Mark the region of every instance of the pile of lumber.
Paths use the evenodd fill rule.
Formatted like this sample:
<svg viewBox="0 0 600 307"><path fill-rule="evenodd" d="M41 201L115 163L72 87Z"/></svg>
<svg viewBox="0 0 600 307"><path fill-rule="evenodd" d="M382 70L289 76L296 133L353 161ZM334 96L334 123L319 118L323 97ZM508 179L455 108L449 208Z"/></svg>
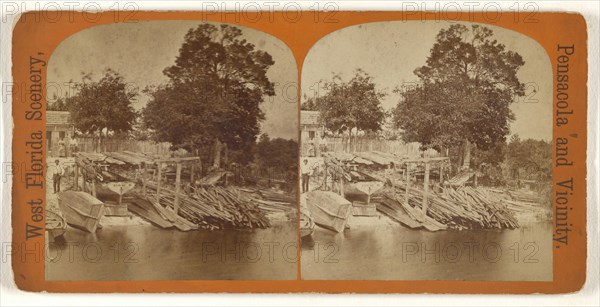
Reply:
<svg viewBox="0 0 600 307"><path fill-rule="evenodd" d="M238 191L242 192L256 204L260 209L266 213L290 213L296 209L295 205L296 201L293 195L285 194L281 192L269 190L259 189L238 188Z"/></svg>
<svg viewBox="0 0 600 307"><path fill-rule="evenodd" d="M182 217L174 213L175 212L160 205L153 199L145 197L142 195L137 195L129 202L128 210L144 218L157 226L164 228L169 228L174 227L182 231L188 231L200 228L198 226L188 221Z"/></svg>
<svg viewBox="0 0 600 307"><path fill-rule="evenodd" d="M447 225L436 220L428 215L424 215L419 207L413 207L407 204L402 200L399 199L388 192L384 193L385 197L378 199L379 202L377 206L377 210L406 226L413 229L422 228L431 231L437 231L447 229Z"/></svg>
<svg viewBox="0 0 600 307"><path fill-rule="evenodd" d="M215 186L198 187L191 193L179 193L179 206L178 215L198 228L206 229L243 228L265 228L270 227L270 223L264 213L254 201L233 187L227 188ZM171 212L175 212L175 191L167 187L161 187L160 192L160 199L157 205L167 209ZM145 198L150 201L156 201L154 193L148 192ZM149 181L147 188L156 190L156 185Z"/></svg>
<svg viewBox="0 0 600 307"><path fill-rule="evenodd" d="M142 163L153 164L153 157L138 153L127 151L122 152L109 152L105 153L108 157L130 164L134 165L138 165Z"/></svg>
<svg viewBox="0 0 600 307"><path fill-rule="evenodd" d="M215 185L225 176L231 175L231 173L227 171L219 170L217 170L200 179L198 182L201 185L207 185L205 186Z"/></svg>
<svg viewBox="0 0 600 307"><path fill-rule="evenodd" d="M444 189L444 195L462 205L467 212L472 212L475 219L471 219L472 221L476 220L478 225L482 226L482 228L508 228L512 229L520 227L518 222L511 210L509 210L503 202L496 198L483 188L475 188L466 186L455 189L451 188Z"/></svg>
<svg viewBox="0 0 600 307"><path fill-rule="evenodd" d="M497 200L505 204L507 208L516 214L531 214L538 215L541 217L550 217L551 213L550 206L544 206L543 201L538 195L521 191L506 190L491 188L487 188L488 193Z"/></svg>
<svg viewBox="0 0 600 307"><path fill-rule="evenodd" d="M463 170L455 176L451 178L448 180L448 184L454 187L462 186L471 178L476 174L476 172L471 170Z"/></svg>
<svg viewBox="0 0 600 307"><path fill-rule="evenodd" d="M401 159L394 156L395 155L380 152L376 151L370 151L368 152L356 152L355 154L356 156L361 158L372 162L379 165L388 165L391 163L397 163L395 164L401 163Z"/></svg>
<svg viewBox="0 0 600 307"><path fill-rule="evenodd" d="M483 189L478 189L470 187L462 187L457 189L447 188L441 193L428 193L428 199L427 217L422 216L423 192L420 188L409 188L408 195L408 203L406 203L406 186L399 185L393 188L389 188L380 193L383 199L379 201L384 205L380 211L396 220L411 219L419 223L402 223L410 227L421 226L430 230L447 227L456 229L471 228L508 228L513 229L519 227L518 222L511 211L500 201L496 199ZM435 221L427 220L428 217Z"/></svg>

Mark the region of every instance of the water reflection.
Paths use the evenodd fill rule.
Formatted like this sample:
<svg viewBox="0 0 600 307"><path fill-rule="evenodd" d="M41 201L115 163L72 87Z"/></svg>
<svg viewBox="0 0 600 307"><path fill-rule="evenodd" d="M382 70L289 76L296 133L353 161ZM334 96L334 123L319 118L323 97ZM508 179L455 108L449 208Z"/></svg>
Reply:
<svg viewBox="0 0 600 307"><path fill-rule="evenodd" d="M64 240L51 244L47 253L46 274L48 280L235 280L268 280L297 279L297 238L296 225L292 223L278 224L268 229L244 230L223 230L182 232L174 230L166 230L151 226L106 227L93 234L69 228Z"/></svg>
<svg viewBox="0 0 600 307"><path fill-rule="evenodd" d="M514 230L472 230L431 232L408 229L401 226L385 225L347 229L342 235L318 227L311 238L302 240L302 279L385 280L495 280L548 281L552 280L552 225L548 223L531 223Z"/></svg>

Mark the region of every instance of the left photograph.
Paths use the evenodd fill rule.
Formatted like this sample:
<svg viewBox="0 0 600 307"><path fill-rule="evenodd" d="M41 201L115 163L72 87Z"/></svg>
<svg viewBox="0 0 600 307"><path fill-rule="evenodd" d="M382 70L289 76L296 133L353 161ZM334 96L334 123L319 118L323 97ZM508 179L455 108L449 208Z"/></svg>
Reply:
<svg viewBox="0 0 600 307"><path fill-rule="evenodd" d="M71 35L54 50L47 66L46 160L47 166L45 279L57 281L97 280L297 280L298 226L297 196L298 190L298 70L293 54L282 41L266 33L248 28L220 23L193 21L150 21L99 25Z"/></svg>

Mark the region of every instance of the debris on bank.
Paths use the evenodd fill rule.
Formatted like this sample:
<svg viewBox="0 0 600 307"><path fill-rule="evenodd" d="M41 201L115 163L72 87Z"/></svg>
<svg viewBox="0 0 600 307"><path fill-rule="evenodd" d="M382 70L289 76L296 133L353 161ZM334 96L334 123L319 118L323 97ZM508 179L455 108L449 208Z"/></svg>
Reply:
<svg viewBox="0 0 600 307"><path fill-rule="evenodd" d="M166 158L125 151L105 153L78 153L64 180L68 190L57 193L57 207L48 224L53 233L62 236L65 223L85 231L93 233L103 225L140 225L145 223L138 217L158 227L188 231L197 229L252 228L269 228L272 222L288 219L295 219L295 197L273 188L239 187L227 184L227 178L232 173L218 169L210 171L205 177L193 179L200 165L198 157L182 157ZM114 218L119 220L113 223Z"/></svg>
<svg viewBox="0 0 600 307"><path fill-rule="evenodd" d="M323 153L323 162L316 167L320 176L314 190L306 193L307 209L306 216L313 219L319 226L339 232L343 231L339 221L345 221L347 228L349 216L361 218L361 226L368 220L384 216L395 222L410 228L437 231L448 229L514 229L520 227L520 222L547 220L551 217L551 212L537 193L479 186L477 182L478 173L470 169L463 169L450 178L446 169L451 165L448 157L413 158L403 157L388 153L373 151L352 153L334 152ZM341 201L314 197L314 195L329 195L324 193L330 193L350 203L351 215L341 209Z"/></svg>
<svg viewBox="0 0 600 307"><path fill-rule="evenodd" d="M428 198L428 205L426 216L423 216L423 192L417 188L409 188L408 194L401 184L392 189L387 189L382 195L382 202L386 208L395 208L394 214L409 218L406 224L406 218L399 221L412 229L420 226L433 231L448 228L460 229L465 228L506 228L513 229L519 227L519 223L511 211L499 201L491 197L483 188L463 187L455 189L450 187L444 188L442 193L429 193ZM384 214L389 214L389 210L382 208ZM405 213L397 213L403 209ZM405 202L408 197L408 203Z"/></svg>

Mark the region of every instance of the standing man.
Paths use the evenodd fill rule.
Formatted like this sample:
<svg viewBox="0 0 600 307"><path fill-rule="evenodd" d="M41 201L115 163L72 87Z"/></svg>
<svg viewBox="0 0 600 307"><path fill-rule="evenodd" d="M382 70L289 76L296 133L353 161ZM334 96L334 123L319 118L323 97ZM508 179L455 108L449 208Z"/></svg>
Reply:
<svg viewBox="0 0 600 307"><path fill-rule="evenodd" d="M308 192L309 188L309 181L312 170L310 166L308 164L308 159L304 159L303 162L300 167L302 183L302 193L307 192Z"/></svg>
<svg viewBox="0 0 600 307"><path fill-rule="evenodd" d="M54 193L60 192L60 182L62 177L64 173L64 170L60 163L59 159L55 160L55 165L53 175L53 183Z"/></svg>
<svg viewBox="0 0 600 307"><path fill-rule="evenodd" d="M70 152L71 156L78 151L78 145L77 140L73 134L69 142L70 146Z"/></svg>

